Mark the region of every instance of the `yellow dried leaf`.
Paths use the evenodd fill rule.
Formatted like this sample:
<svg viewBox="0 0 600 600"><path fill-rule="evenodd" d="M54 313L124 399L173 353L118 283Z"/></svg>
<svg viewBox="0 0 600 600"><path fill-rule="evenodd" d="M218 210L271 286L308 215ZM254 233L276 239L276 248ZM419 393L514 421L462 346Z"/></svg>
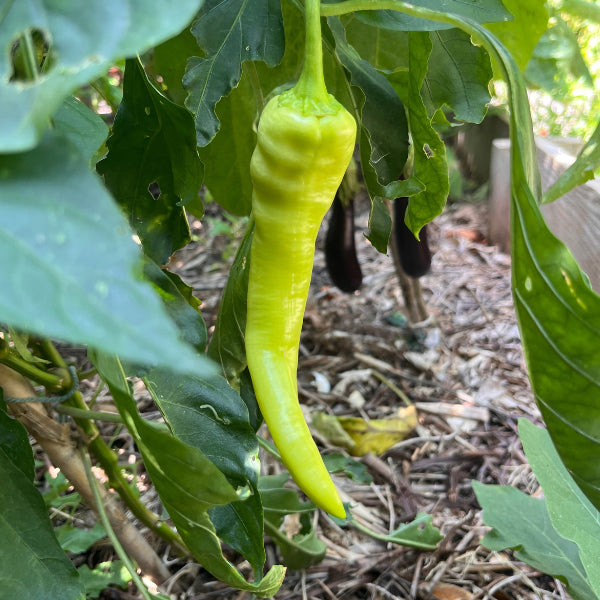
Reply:
<svg viewBox="0 0 600 600"><path fill-rule="evenodd" d="M338 417L339 424L354 442L354 447L348 449L354 456L361 456L368 453L381 454L408 436L415 428L417 424L417 414L414 405L404 408L399 408L397 414L391 418L367 420L357 417Z"/></svg>

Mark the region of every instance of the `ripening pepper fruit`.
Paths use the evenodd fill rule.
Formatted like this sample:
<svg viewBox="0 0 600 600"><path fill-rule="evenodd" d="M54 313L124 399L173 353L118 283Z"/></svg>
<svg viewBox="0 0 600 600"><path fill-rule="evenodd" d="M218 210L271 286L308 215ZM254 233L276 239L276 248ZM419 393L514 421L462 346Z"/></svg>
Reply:
<svg viewBox="0 0 600 600"><path fill-rule="evenodd" d="M307 41L303 71L295 87L271 99L264 109L259 121L256 147L251 160L251 174L253 185L252 210L255 226L250 256L245 343L248 365L259 407L284 464L298 485L315 504L335 516L343 518L345 513L340 497L326 469L306 423L298 401L297 370L300 335L313 264L316 238L321 223L332 202L350 160L355 142L356 124L353 118L337 100L327 93L323 77L319 3L309 0L306 5Z"/></svg>

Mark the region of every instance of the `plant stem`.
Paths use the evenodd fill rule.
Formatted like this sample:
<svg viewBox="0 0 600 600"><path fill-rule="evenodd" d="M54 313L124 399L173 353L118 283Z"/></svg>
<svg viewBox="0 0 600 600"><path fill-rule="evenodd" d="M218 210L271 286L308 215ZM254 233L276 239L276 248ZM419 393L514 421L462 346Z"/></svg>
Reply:
<svg viewBox="0 0 600 600"><path fill-rule="evenodd" d="M32 81L38 78L39 73L39 69L35 47L32 38L30 29L26 29L20 37L20 44L24 59L24 63L26 78Z"/></svg>
<svg viewBox="0 0 600 600"><path fill-rule="evenodd" d="M295 95L317 101L328 101L328 95L324 80L323 67L323 57L321 33L320 12L320 7L319 0L305 0L305 21L306 35L304 65L299 79L294 89Z"/></svg>
<svg viewBox="0 0 600 600"><path fill-rule="evenodd" d="M132 512L142 523L173 545L176 550L183 554L189 554L179 535L165 523L154 513L147 508L134 493L122 473L115 454L103 440L96 425L90 420L95 413L89 410L80 392L76 392L70 400L64 403L65 408L74 407L78 413L90 415L86 417L73 417L88 439L88 446L108 476L110 485L119 495Z"/></svg>
<svg viewBox="0 0 600 600"><path fill-rule="evenodd" d="M114 532L108 517L101 498L97 480L93 474L90 458L88 453L82 450L81 453L87 479L93 494L97 512L101 522L117 554L124 564L129 572L135 584L145 600L152 600L152 596L137 573L135 566L123 548Z"/></svg>
<svg viewBox="0 0 600 600"><path fill-rule="evenodd" d="M35 366L35 365L17 356L13 352L8 352L0 357L0 363L4 364L24 376L43 386L49 390L55 392L69 388L69 381L65 381L65 378L48 372Z"/></svg>
<svg viewBox="0 0 600 600"><path fill-rule="evenodd" d="M102 412L81 409L71 406L67 406L63 404L59 404L53 408L59 413L65 414L73 417L96 420L106 422L118 423L123 424L123 421L120 415L116 413Z"/></svg>

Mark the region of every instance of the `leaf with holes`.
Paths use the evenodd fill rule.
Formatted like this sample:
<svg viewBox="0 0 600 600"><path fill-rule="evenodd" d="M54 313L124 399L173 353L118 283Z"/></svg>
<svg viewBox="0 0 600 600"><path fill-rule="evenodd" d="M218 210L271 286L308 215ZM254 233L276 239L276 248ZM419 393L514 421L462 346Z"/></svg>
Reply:
<svg viewBox="0 0 600 600"><path fill-rule="evenodd" d="M197 144L203 146L208 145L219 129L219 120L214 109L221 98L228 95L239 82L243 61L265 61L270 67L278 64L284 53L284 32L279 0L206 0L192 28L199 45L205 51L205 58L193 57L188 61L183 83L189 94L185 104L195 116Z"/></svg>
<svg viewBox="0 0 600 600"><path fill-rule="evenodd" d="M107 142L109 153L97 166L98 172L104 176L105 183L123 208L140 239L145 253L157 263L164 264L175 250L179 249L190 241L189 229L183 205L197 198L202 179L202 165L197 154L192 118L186 110L170 101L154 87L147 77L139 60L131 59L126 62L123 100L117 112L112 134Z"/></svg>
<svg viewBox="0 0 600 600"><path fill-rule="evenodd" d="M33 148L49 125L49 121L72 91L105 74L117 59L138 54L177 33L191 20L201 4L202 0L104 0L100 2L77 0L66 2L39 2L32 0L19 0L15 2L4 2L0 11L0 128L0 152L17 152ZM30 30L41 34L42 46L47 43L49 47L42 74L35 81L27 83L13 77L11 58L25 40L21 35Z"/></svg>

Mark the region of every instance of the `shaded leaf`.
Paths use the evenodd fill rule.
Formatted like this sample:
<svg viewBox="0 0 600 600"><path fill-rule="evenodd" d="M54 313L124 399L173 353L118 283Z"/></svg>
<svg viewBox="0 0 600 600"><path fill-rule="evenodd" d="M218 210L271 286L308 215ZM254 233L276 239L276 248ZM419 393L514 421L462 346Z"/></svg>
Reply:
<svg viewBox="0 0 600 600"><path fill-rule="evenodd" d="M370 165L376 170L378 182L383 186L399 179L408 155L408 129L404 107L402 102L387 79L368 62L360 57L354 48L347 43L345 32L340 20L333 17L328 19L328 24L335 38L336 53L344 66L350 73L352 85L358 87L364 95L364 102L361 106L361 144L368 142L371 149L369 159Z"/></svg>
<svg viewBox="0 0 600 600"><path fill-rule="evenodd" d="M54 116L53 121L54 128L72 143L78 150L81 156L87 160L91 161L97 151L106 139L108 135L108 127L99 115L94 112L82 102L72 97L68 97L63 103Z"/></svg>
<svg viewBox="0 0 600 600"><path fill-rule="evenodd" d="M3 483L0 492L0 554L3 558L0 562L0 579L3 597L24 600L85 600L85 591L76 571L57 542L42 497L25 474L0 447L0 479Z"/></svg>
<svg viewBox="0 0 600 600"><path fill-rule="evenodd" d="M428 61L432 48L432 43L427 33L417 33L411 32L409 50L409 73L398 72L389 76L396 90L406 105L408 112L409 125L414 147L414 162L413 169L414 175L425 186L425 190L410 197L405 219L407 227L417 236L421 228L441 213L445 205L449 190L448 170L444 144L433 127L420 93L428 67Z"/></svg>
<svg viewBox="0 0 600 600"><path fill-rule="evenodd" d="M284 35L280 4L278 0L231 0L225 3L218 0L205 0L191 30L203 50L206 58L193 57L189 60L183 82L189 94L185 104L195 116L197 140L198 146L206 146L219 130L219 122L215 110L218 101L229 94L238 83L241 76L242 62L260 60L271 66L278 64L284 53Z"/></svg>
<svg viewBox="0 0 600 600"><path fill-rule="evenodd" d="M97 166L98 171L128 217L131 226L138 234L146 255L159 264L167 262L172 253L190 241L190 233L183 205L197 199L202 180L203 170L196 149L193 120L188 111L168 100L148 79L139 60L129 59L126 64L123 98L116 115L112 133L107 142L109 153Z"/></svg>
<svg viewBox="0 0 600 600"><path fill-rule="evenodd" d="M575 543L579 549L579 556L587 574L590 585L597 597L600 597L600 572L598 568L598 558L600 554L600 513L581 491L561 461L546 430L537 427L525 419L519 419L519 434L527 457L538 480L544 491L548 513L552 524L560 536Z"/></svg>
<svg viewBox="0 0 600 600"><path fill-rule="evenodd" d="M199 309L200 303L193 295L193 289L182 281L178 275L162 269L152 261L146 260L144 264L144 273L147 279L151 282L161 298L168 314L179 329L183 340L195 348L199 353L203 353L206 347L207 339L207 331L205 322Z"/></svg>
<svg viewBox="0 0 600 600"><path fill-rule="evenodd" d="M201 4L201 0L181 0L175 3L164 0L106 0L92 3L81 0L66 3L36 2L32 0L21 0L4 4L0 35L0 152L15 152L29 150L35 146L52 117L72 91L103 75L117 59L138 54L179 32L192 18ZM51 45L51 66L34 82L25 85L21 82L10 81L12 69L10 62L12 44L29 28L40 31Z"/></svg>
<svg viewBox="0 0 600 600"><path fill-rule="evenodd" d="M250 261L250 251L255 223L251 220L236 253L220 303L214 331L208 347L208 356L221 365L224 375L232 387L239 388L239 376L247 367L245 346L246 304Z"/></svg>
<svg viewBox="0 0 600 600"><path fill-rule="evenodd" d="M479 502L483 509L483 519L486 525L493 528L482 540L481 544L493 551L502 551L509 548L515 550L515 556L529 565L566 583L569 594L576 600L588 600L595 597L580 559L578 547L570 541L560 536L551 523L546 504L543 499L533 498L513 487L486 485L473 481L473 487Z"/></svg>
<svg viewBox="0 0 600 600"><path fill-rule="evenodd" d="M17 468L25 475L30 482L34 482L34 460L33 453L28 434L25 428L18 420L8 416L6 404L4 400L2 387L0 387L0 450L13 464Z"/></svg>
<svg viewBox="0 0 600 600"><path fill-rule="evenodd" d="M141 452L144 463L166 509L187 547L207 571L220 580L236 588L249 591L261 597L272 596L281 585L285 570L277 565L271 568L264 578L254 583L247 582L236 568L223 556L220 543L208 514L211 507L238 501L243 490L236 491L227 480L224 474L197 448L189 445L140 417L128 387L124 372L118 360L107 355L95 354L92 359L102 377L108 384L119 411Z"/></svg>
<svg viewBox="0 0 600 600"><path fill-rule="evenodd" d="M247 499L211 509L210 516L218 534L224 541L244 555L258 574L262 573L265 557L263 541L263 518L262 507L257 485L260 463L258 457L258 444L254 431L249 424L247 406L237 394L220 375L209 379L191 377L183 378L166 371L152 370L144 378L147 387L175 436L187 444L199 449L227 478L231 484L237 487L249 487L251 494Z"/></svg>
<svg viewBox="0 0 600 600"><path fill-rule="evenodd" d="M84 344L118 354L137 363L169 365L176 371L208 372L213 369L211 363L195 353L184 343L149 285L141 281L141 256L121 212L79 155L63 138L48 135L39 147L30 152L0 157L0 256L12 267L0 291L0 315L6 324L36 334ZM40 303L40 289L44 300Z"/></svg>

